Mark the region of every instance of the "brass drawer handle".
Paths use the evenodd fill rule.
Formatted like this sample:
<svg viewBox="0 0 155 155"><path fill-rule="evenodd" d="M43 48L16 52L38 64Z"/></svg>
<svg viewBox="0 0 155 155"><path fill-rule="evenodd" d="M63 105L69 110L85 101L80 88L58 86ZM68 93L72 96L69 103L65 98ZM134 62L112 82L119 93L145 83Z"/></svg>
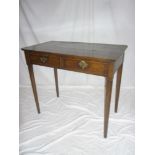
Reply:
<svg viewBox="0 0 155 155"><path fill-rule="evenodd" d="M42 63L46 63L48 59L48 57L40 57L40 60Z"/></svg>
<svg viewBox="0 0 155 155"><path fill-rule="evenodd" d="M88 67L88 64L83 60L81 60L78 64L80 68L84 69L83 70Z"/></svg>

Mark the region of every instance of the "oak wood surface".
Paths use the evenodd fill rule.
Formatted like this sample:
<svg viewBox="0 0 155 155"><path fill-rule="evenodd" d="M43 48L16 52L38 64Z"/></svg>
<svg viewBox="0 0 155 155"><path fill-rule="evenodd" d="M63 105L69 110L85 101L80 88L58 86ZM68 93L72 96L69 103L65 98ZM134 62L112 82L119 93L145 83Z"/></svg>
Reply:
<svg viewBox="0 0 155 155"><path fill-rule="evenodd" d="M34 76L33 67L32 65L28 65L28 68L31 81L32 88L34 96L34 98L35 100L38 113L40 113L40 110L38 98L36 85Z"/></svg>
<svg viewBox="0 0 155 155"><path fill-rule="evenodd" d="M27 47L21 49L29 51L34 51L47 52L57 54L62 54L67 55L78 56L94 58L105 59L103 60L113 61L117 60L120 56L124 54L124 52L127 47L126 45L107 44L93 43L74 42L55 41L51 41L43 43L42 43L35 45L34 45Z"/></svg>
<svg viewBox="0 0 155 155"><path fill-rule="evenodd" d="M122 73L123 65L122 63L117 72L116 86L116 90L115 99L115 112L119 111L118 110L118 105L120 90L121 81Z"/></svg>
<svg viewBox="0 0 155 155"><path fill-rule="evenodd" d="M106 84L105 97L104 112L104 138L107 138L108 128L109 119L110 105L111 100L112 88L113 80L106 78Z"/></svg>
<svg viewBox="0 0 155 155"><path fill-rule="evenodd" d="M98 75L102 76L107 75L108 69L107 70L108 66L108 65L109 64L98 61L90 60L83 58L84 59L78 58L73 58L66 56L68 57L64 57L62 58L63 63L62 68L66 70L68 70L80 72L91 74ZM87 66L84 68L82 68L79 64L82 62L86 63Z"/></svg>
<svg viewBox="0 0 155 155"><path fill-rule="evenodd" d="M42 66L55 67L59 68L60 64L60 57L56 55L43 53L34 52L32 53L27 54L29 55L29 60L31 64L42 65Z"/></svg>
<svg viewBox="0 0 155 155"><path fill-rule="evenodd" d="M56 89L57 97L59 97L59 92L58 81L58 77L57 68L54 68L54 73L55 81Z"/></svg>
<svg viewBox="0 0 155 155"><path fill-rule="evenodd" d="M80 72L88 74L92 74L106 77L106 85L104 111L104 137L107 138L110 107L111 97L113 78L116 71L117 71L116 93L115 100L115 112L117 112L118 107L118 103L120 91L120 87L122 74L122 69L124 58L124 52L127 47L126 45L99 44L95 43L68 42L56 41L47 42L27 47L21 49L25 51L26 62L28 66L31 82L37 109L38 113L40 113L39 103L34 76L33 69L33 65L39 65L54 68L54 72L55 82L57 97L59 97L58 76L57 69L69 70L71 71Z"/></svg>

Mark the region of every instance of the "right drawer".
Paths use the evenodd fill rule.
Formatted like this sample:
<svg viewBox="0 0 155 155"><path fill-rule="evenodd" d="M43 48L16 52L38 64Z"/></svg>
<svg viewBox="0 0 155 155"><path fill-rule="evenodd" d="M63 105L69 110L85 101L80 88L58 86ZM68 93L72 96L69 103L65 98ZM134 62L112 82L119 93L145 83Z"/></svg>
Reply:
<svg viewBox="0 0 155 155"><path fill-rule="evenodd" d="M86 73L91 74L97 75L101 75L102 76L107 74L108 66L107 64L99 61L90 60L83 58L78 58L67 57L63 58L63 69L74 71Z"/></svg>

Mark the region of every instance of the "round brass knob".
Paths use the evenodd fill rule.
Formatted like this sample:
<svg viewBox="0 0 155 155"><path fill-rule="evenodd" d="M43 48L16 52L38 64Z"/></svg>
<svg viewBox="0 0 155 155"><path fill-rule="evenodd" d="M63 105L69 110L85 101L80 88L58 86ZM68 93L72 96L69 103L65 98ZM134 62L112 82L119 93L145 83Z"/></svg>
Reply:
<svg viewBox="0 0 155 155"><path fill-rule="evenodd" d="M83 60L81 60L78 64L80 68L84 69L83 70L88 67L88 64Z"/></svg>

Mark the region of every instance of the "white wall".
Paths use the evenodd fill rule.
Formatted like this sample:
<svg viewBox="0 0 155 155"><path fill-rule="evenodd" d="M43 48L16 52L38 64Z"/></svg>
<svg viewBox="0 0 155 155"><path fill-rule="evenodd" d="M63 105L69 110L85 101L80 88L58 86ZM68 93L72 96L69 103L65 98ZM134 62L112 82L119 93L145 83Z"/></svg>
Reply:
<svg viewBox="0 0 155 155"><path fill-rule="evenodd" d="M124 68L123 72L122 87L134 87L134 20L134 0L20 0L20 48L26 46L52 40L72 41L89 42L109 43L116 44L124 44L128 45L128 49L126 51ZM60 85L93 85L102 86L104 81L102 77L72 72L59 70L59 80ZM35 73L37 84L44 85L53 85L54 81L53 70L49 68L35 66ZM30 85L29 78L24 56L22 51L20 51L20 85Z"/></svg>

